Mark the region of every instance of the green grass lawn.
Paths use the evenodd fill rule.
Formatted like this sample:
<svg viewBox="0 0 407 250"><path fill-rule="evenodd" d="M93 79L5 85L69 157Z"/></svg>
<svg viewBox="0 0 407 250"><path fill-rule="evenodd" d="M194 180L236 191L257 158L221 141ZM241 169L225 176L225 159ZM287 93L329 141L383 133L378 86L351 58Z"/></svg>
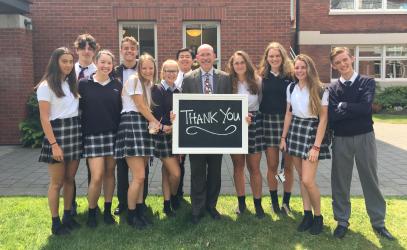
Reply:
<svg viewBox="0 0 407 250"><path fill-rule="evenodd" d="M151 208L154 225L143 231L136 230L128 226L125 222L125 216L116 218L119 224L114 226L106 226L101 219L96 230L90 230L85 227L87 202L85 197L79 198L79 214L77 219L83 227L67 236L51 236L50 227L51 222L46 197L0 197L0 249L150 249L189 249L194 248L225 249L374 249L382 248L389 249L407 249L407 232L405 224L407 220L407 198L392 197L387 199L387 216L386 223L388 228L398 240L393 242L381 238L374 233L371 227L366 213L363 199L358 197L352 198L352 216L350 222L350 230L343 241L332 237L332 232L336 225L332 215L331 204L331 197L322 197L322 205L325 224L324 231L320 236L311 236L308 232L300 233L295 230L300 221L302 206L301 199L297 197L292 198L293 217L270 215L270 198L263 199L263 204L267 216L262 221L254 217L252 200L248 198L249 213L239 216L234 214L237 202L234 196L223 196L219 199L218 208L223 218L219 221L213 221L207 214L200 224L195 226L190 223L190 209L189 199L177 213L176 218L166 218L162 211L162 196L151 196L147 199L147 203ZM101 200L99 207L103 205Z"/></svg>
<svg viewBox="0 0 407 250"><path fill-rule="evenodd" d="M407 124L407 115L403 115L385 114L373 114L373 118L374 122L380 122L396 124Z"/></svg>

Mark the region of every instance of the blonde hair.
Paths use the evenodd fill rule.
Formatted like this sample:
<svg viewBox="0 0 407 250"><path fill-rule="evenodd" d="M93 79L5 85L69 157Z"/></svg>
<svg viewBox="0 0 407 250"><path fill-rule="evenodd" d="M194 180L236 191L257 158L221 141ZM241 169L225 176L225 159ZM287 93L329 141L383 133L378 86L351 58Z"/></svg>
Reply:
<svg viewBox="0 0 407 250"><path fill-rule="evenodd" d="M175 65L177 68L178 71L178 64L175 60L169 59L167 59L167 60L163 62L160 73L160 77L163 81L164 77L164 71L167 66L171 65Z"/></svg>
<svg viewBox="0 0 407 250"><path fill-rule="evenodd" d="M232 82L232 93L237 93L238 89L238 78L237 74L234 69L233 64L236 57L237 56L241 56L244 61L246 65L246 69L245 76L247 84L248 84L249 90L251 94L258 94L259 92L259 86L256 80L258 78L255 71L255 68L249 56L246 52L242 51L236 51L230 58L227 65L226 72L230 75Z"/></svg>
<svg viewBox="0 0 407 250"><path fill-rule="evenodd" d="M268 62L267 60L269 51L272 49L277 49L280 53L282 60L282 62L280 66L279 73L284 77L294 78L293 77L293 64L289 57L287 52L281 44L277 42L272 42L270 43L269 43L264 52L263 56L259 65L259 75L264 78L267 78L268 75L271 70L271 66Z"/></svg>
<svg viewBox="0 0 407 250"><path fill-rule="evenodd" d="M295 58L294 63L295 66L296 62L301 61L305 63L306 67L306 83L309 90L310 99L309 104L309 110L312 115L317 116L319 115L321 108L321 94L324 88L323 84L320 80L314 61L308 56L304 54L300 54Z"/></svg>
<svg viewBox="0 0 407 250"><path fill-rule="evenodd" d="M135 90L139 79L141 84L143 92L143 97L144 101L147 106L150 106L151 100L151 96L150 98L147 94L146 84L149 84L154 85L157 81L157 66L155 60L152 56L147 53L144 53L144 54L140 56L138 65L137 66L137 71L135 77ZM154 71L153 78L150 84L146 77L145 79L141 73L141 71L142 65L147 61L148 61L152 62L154 66Z"/></svg>
<svg viewBox="0 0 407 250"><path fill-rule="evenodd" d="M103 50L100 50L97 54L95 58L96 63L97 62L101 56L102 55L104 54L110 56L112 60L112 64L114 62L114 58L115 58L113 54L110 50L105 49L101 49Z"/></svg>
<svg viewBox="0 0 407 250"><path fill-rule="evenodd" d="M332 64L334 59L338 54L345 53L346 53L350 56L348 57L352 57L352 53L350 51L348 47L334 47L331 52L330 55L330 60Z"/></svg>

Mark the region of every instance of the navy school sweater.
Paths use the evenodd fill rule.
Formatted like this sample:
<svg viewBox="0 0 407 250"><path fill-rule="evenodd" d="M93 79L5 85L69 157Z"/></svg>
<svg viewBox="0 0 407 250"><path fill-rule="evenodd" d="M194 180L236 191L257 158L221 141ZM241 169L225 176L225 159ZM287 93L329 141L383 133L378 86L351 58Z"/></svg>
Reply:
<svg viewBox="0 0 407 250"><path fill-rule="evenodd" d="M365 76L358 75L357 77L351 86L346 86L338 80L330 84L329 88L329 100L328 113L330 128L333 129L335 136L353 136L368 133L373 131L372 107L375 91L375 79ZM346 102L347 106L346 109L337 109L339 102Z"/></svg>

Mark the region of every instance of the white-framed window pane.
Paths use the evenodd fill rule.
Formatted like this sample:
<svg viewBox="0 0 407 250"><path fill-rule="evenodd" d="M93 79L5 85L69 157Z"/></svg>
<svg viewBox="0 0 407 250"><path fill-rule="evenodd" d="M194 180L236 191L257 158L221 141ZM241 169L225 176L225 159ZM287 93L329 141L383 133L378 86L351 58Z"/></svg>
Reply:
<svg viewBox="0 0 407 250"><path fill-rule="evenodd" d="M133 36L139 43L139 55L142 55L144 53L148 53L154 57L156 57L156 50L155 23L147 22L124 22L119 25L121 29L119 33L122 34L120 40L127 36Z"/></svg>
<svg viewBox="0 0 407 250"><path fill-rule="evenodd" d="M386 78L407 78L407 59L405 60L386 60Z"/></svg>
<svg viewBox="0 0 407 250"><path fill-rule="evenodd" d="M359 74L366 75L375 78L381 78L381 72L380 74L381 68L381 60L359 60Z"/></svg>
<svg viewBox="0 0 407 250"><path fill-rule="evenodd" d="M382 0L359 0L359 9L381 9L382 7Z"/></svg>
<svg viewBox="0 0 407 250"><path fill-rule="evenodd" d="M331 9L354 9L354 0L331 0Z"/></svg>
<svg viewBox="0 0 407 250"><path fill-rule="evenodd" d="M209 44L213 47L215 52L219 51L218 50L217 45L217 29L216 25L208 25L202 27L202 43L205 44Z"/></svg>
<svg viewBox="0 0 407 250"><path fill-rule="evenodd" d="M387 0L387 9L407 9L407 1L405 0Z"/></svg>
<svg viewBox="0 0 407 250"><path fill-rule="evenodd" d="M382 55L382 50L383 46L359 46L359 57L381 57Z"/></svg>
<svg viewBox="0 0 407 250"><path fill-rule="evenodd" d="M407 57L407 45L389 45L387 46L386 47L386 56L394 56L401 57L399 56L406 57Z"/></svg>

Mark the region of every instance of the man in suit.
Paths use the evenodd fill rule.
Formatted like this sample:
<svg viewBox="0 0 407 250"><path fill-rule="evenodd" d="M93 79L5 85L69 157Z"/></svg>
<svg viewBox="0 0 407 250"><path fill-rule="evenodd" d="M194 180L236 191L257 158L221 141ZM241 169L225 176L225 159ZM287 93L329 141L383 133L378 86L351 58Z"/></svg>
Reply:
<svg viewBox="0 0 407 250"><path fill-rule="evenodd" d="M123 84L127 81L129 77L137 72L137 64L138 46L139 44L135 38L131 36L127 36L122 39L121 44L120 52L123 62L118 66L117 66L113 72L114 77L120 79ZM114 212L115 215L118 215L127 210L127 195L129 186L128 177L129 170L125 159L117 159L117 195L119 203L117 207ZM144 202L148 192L148 166L147 164L145 174L146 176L144 184Z"/></svg>
<svg viewBox="0 0 407 250"><path fill-rule="evenodd" d="M221 170L222 154L189 154L191 169L191 192L192 214L192 223L195 224L199 223L200 218L203 213L204 207L214 220L220 220L220 215L216 208L217 200L220 192L221 182ZM185 75L183 82L182 89L183 93L220 94L232 94L232 88L231 80L227 73L213 67L216 57L212 46L203 43L197 50L197 59L200 64L199 68Z"/></svg>

